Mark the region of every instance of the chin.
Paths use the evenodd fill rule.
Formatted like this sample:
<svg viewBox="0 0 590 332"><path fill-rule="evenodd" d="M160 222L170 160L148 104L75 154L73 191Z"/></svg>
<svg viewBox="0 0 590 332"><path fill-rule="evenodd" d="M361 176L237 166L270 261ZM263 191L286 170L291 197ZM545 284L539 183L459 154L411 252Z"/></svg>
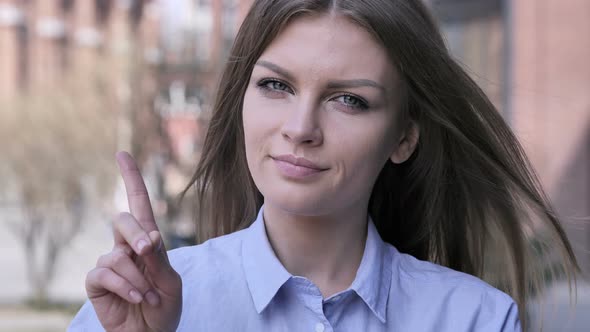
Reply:
<svg viewBox="0 0 590 332"><path fill-rule="evenodd" d="M310 194L309 191L300 190L300 192L294 192L293 190L280 192L280 190L269 190L266 195L263 194L265 202L265 205L270 205L281 210L293 215L306 216L316 216L328 214L331 209L332 202L326 200L326 197L331 197L331 195L324 195L316 193Z"/></svg>

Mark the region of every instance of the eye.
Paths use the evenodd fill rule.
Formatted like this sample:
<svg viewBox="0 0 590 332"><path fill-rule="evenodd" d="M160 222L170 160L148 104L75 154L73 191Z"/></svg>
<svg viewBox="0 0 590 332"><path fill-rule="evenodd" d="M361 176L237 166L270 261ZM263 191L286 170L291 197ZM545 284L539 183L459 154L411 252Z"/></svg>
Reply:
<svg viewBox="0 0 590 332"><path fill-rule="evenodd" d="M346 94L348 95L343 95L338 97L333 100L335 100L347 107L354 110L365 110L369 107L367 103L362 99L358 97L351 95Z"/></svg>
<svg viewBox="0 0 590 332"><path fill-rule="evenodd" d="M257 86L262 89L266 91L274 91L278 92L283 91L287 92L292 93L292 91L288 85L278 80L274 79L263 79L257 83Z"/></svg>

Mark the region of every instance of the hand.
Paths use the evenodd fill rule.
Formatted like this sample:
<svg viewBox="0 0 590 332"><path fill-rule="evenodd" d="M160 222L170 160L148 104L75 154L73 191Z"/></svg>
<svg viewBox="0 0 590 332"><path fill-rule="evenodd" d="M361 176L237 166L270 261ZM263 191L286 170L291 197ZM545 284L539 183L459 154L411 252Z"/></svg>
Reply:
<svg viewBox="0 0 590 332"><path fill-rule="evenodd" d="M180 319L182 308L182 282L180 277L170 265L162 239L154 218L147 190L139 170L132 157L127 152L119 152L116 157L126 189L131 213L121 213L114 222L113 230L115 243L112 251L100 257L95 268L88 273L86 280L86 292L105 331L175 331Z"/></svg>

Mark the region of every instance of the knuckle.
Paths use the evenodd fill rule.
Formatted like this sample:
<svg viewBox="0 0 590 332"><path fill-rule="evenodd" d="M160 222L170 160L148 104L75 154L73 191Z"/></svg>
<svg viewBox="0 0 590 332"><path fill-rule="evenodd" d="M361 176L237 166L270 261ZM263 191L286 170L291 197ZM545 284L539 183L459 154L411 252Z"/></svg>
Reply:
<svg viewBox="0 0 590 332"><path fill-rule="evenodd" d="M169 271L169 278L176 284L182 286L182 279L180 275L174 270L170 268Z"/></svg>
<svg viewBox="0 0 590 332"><path fill-rule="evenodd" d="M128 192L128 196L130 197L137 198L144 198L149 196L148 191L142 188L139 188Z"/></svg>
<svg viewBox="0 0 590 332"><path fill-rule="evenodd" d="M111 254L104 254L100 256L99 257L96 262L96 267L102 267L106 266L108 261L109 261L109 255Z"/></svg>
<svg viewBox="0 0 590 332"><path fill-rule="evenodd" d="M128 259L128 257L124 252L120 251L116 250L118 251L113 251L110 256L111 265L114 266L120 266L126 263Z"/></svg>
<svg viewBox="0 0 590 332"><path fill-rule="evenodd" d="M98 268L94 270L93 277L92 279L97 283L100 284L105 284L106 280L108 279L110 274L108 269L104 268Z"/></svg>
<svg viewBox="0 0 590 332"><path fill-rule="evenodd" d="M118 251L122 254L127 255L125 256L131 257L133 254L133 249L127 244L118 244L113 251Z"/></svg>
<svg viewBox="0 0 590 332"><path fill-rule="evenodd" d="M136 286L137 288L138 289L143 292L147 292L151 287L149 283L145 277L141 274L139 274L133 279L132 284Z"/></svg>
<svg viewBox="0 0 590 332"><path fill-rule="evenodd" d="M92 269L86 274L85 285L86 289L88 289L92 284L96 283L97 279L96 273L97 269Z"/></svg>
<svg viewBox="0 0 590 332"><path fill-rule="evenodd" d="M114 280L113 283L114 288L118 290L124 290L125 288L129 288L127 287L127 283L124 279L120 278L118 278Z"/></svg>
<svg viewBox="0 0 590 332"><path fill-rule="evenodd" d="M127 221L130 215L128 212L119 212L116 217L115 217L113 222L115 226L119 226Z"/></svg>
<svg viewBox="0 0 590 332"><path fill-rule="evenodd" d="M119 220L124 219L130 214L128 212L122 211L117 214L117 218L115 219Z"/></svg>

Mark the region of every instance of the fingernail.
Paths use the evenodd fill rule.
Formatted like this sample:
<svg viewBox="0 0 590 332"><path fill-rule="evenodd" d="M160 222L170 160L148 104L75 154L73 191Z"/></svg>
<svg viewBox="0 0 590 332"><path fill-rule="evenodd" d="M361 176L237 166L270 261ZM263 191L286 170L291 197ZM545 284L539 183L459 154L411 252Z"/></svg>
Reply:
<svg viewBox="0 0 590 332"><path fill-rule="evenodd" d="M135 290L131 290L129 293L130 296L133 301L133 302L138 303L142 301L143 299L143 298L139 292Z"/></svg>
<svg viewBox="0 0 590 332"><path fill-rule="evenodd" d="M140 253L143 251L143 247L144 248L148 245L147 241L143 240L141 240L137 243L138 250Z"/></svg>
<svg viewBox="0 0 590 332"><path fill-rule="evenodd" d="M145 295L146 299L149 304L153 306L157 306L160 302L160 299L158 295L153 291L148 291Z"/></svg>

